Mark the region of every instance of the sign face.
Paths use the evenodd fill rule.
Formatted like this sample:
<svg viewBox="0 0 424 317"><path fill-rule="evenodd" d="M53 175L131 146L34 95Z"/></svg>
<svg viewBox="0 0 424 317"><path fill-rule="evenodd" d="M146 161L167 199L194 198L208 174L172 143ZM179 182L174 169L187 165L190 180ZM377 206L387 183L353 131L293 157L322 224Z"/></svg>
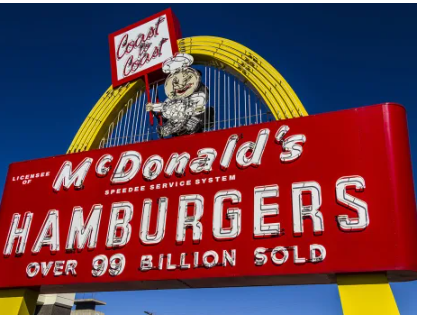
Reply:
<svg viewBox="0 0 424 317"><path fill-rule="evenodd" d="M143 75L161 68L162 62L171 57L178 51L177 40L180 36L179 24L171 10L167 9L139 22L113 33L109 35L110 54L113 86L116 87L122 84L140 77Z"/></svg>
<svg viewBox="0 0 424 317"><path fill-rule="evenodd" d="M405 110L400 105L380 105L186 136L10 164L0 211L0 244L3 254L0 260L0 288L25 287L40 287L42 292L60 292L171 288L328 283L335 282L334 274L358 272L387 272L390 281L416 279L416 209Z"/></svg>

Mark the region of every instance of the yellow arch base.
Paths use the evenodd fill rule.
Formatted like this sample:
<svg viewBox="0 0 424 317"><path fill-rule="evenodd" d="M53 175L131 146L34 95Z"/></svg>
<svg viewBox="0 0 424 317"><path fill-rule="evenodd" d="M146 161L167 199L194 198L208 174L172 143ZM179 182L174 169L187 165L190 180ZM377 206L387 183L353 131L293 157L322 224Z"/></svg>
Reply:
<svg viewBox="0 0 424 317"><path fill-rule="evenodd" d="M337 282L342 307L344 315L399 315L399 311L385 273L370 274L357 274L337 275Z"/></svg>
<svg viewBox="0 0 424 317"><path fill-rule="evenodd" d="M30 315L34 314L36 306L38 296L38 292L33 291L26 289L14 289L10 290L0 290L0 315Z"/></svg>
<svg viewBox="0 0 424 317"><path fill-rule="evenodd" d="M337 276L337 281L343 313L346 315L400 315L385 273L380 274L350 274ZM26 315L34 313L38 296L38 293L30 290L20 289L6 290L0 291L0 315Z"/></svg>

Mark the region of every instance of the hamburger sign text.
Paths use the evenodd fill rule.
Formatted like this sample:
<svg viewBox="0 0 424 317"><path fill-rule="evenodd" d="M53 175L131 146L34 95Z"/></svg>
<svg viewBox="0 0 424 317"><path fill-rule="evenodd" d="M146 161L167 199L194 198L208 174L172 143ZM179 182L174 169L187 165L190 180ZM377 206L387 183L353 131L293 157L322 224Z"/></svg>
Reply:
<svg viewBox="0 0 424 317"><path fill-rule="evenodd" d="M71 220L67 228L59 228L60 210L48 210L42 228L31 228L40 231L35 241L27 241L33 216L32 212L14 214L4 249L4 256L10 256L15 248L16 255L25 254L27 246L31 245L31 253L36 254L45 246L53 253L63 248L67 251L82 250L86 248L94 250L99 243L105 243L107 248L122 248L132 239L139 239L143 245L159 244L165 237L167 225L168 197L164 196L158 199L156 231L152 233L151 215L153 207L153 199L145 198L142 205L141 225L138 229L132 220L135 209L131 201L122 201L116 196L117 201L106 207L101 204L94 204L90 210L84 210L79 205L73 208ZM90 184L85 184L86 175L93 167L98 178L110 177L110 185L129 184L139 172L146 181L153 181L162 173L169 178L175 174L183 179L187 169L193 174L210 173L215 167L226 171L233 159L241 170L249 168L260 168L263 155L270 137L270 129L259 129L255 143L250 141L239 144L239 136L235 134L229 137L225 147L220 153L214 148L203 148L198 150L198 156L192 159L188 153L172 153L168 159L155 154L143 160L142 154L136 151L123 151L117 161L111 154L105 154L95 163L91 157L86 157L74 168L70 161L65 161L57 173L52 185L53 192L90 188ZM244 199L242 193L230 185L238 177L234 174L229 176L198 178L193 185L199 185L206 182L228 182L227 189L215 192L213 204L213 228L204 228L202 221L205 201L201 194L179 195L175 242L180 243L185 242L188 227L192 228L192 238L195 243L200 243L204 230L211 230L216 240L236 239L241 231L242 210L236 206ZM187 269L202 266L211 268L219 264L223 266L236 266L236 249L229 249L219 254L214 250L193 254L189 264L186 252L177 255L162 254L156 259L150 254L141 255L140 262L140 271ZM321 188L319 182L304 181L292 183L292 217L294 233L301 236L304 232L303 218L312 218L314 234L321 235L324 231L324 223L321 211ZM346 193L346 188L354 185L358 191L365 189L365 180L360 176L341 176L335 184L335 198L339 203L357 211L355 218L342 213L337 219L340 230L349 231L364 230L370 222L366 202ZM270 217L279 213L279 204L265 204L264 198L279 197L279 186L275 184L265 184L252 188L254 199L253 227L242 230L252 230L255 237L271 237L281 235L280 223L267 221ZM251 257L257 266L265 265L268 260L279 266L289 260L289 249L294 263L319 262L326 260L326 246L311 243L308 250L301 250L305 257L301 257L297 246L277 246L267 255L268 248L257 247ZM288 125L282 125L273 136L273 146L281 147L280 160L284 164L295 161L301 157L307 136L301 134L286 136L289 130ZM76 275L78 262L74 259L65 261L32 262L27 265L26 273L29 278L39 275ZM125 267L126 259L123 254L117 253L108 259L106 255L98 255L92 258L92 276L101 276L108 270L112 276L121 274ZM156 186L130 186L122 188L105 190L104 195L154 190ZM109 217L106 242L97 241L101 217ZM161 187L192 186L191 180L181 180L176 182L162 183ZM66 241L60 241L59 230L68 230ZM311 194L310 202L305 204L301 196L306 192ZM233 207L224 210L224 201L230 201ZM223 227L223 218L229 219L231 225ZM191 215L187 215L191 206Z"/></svg>

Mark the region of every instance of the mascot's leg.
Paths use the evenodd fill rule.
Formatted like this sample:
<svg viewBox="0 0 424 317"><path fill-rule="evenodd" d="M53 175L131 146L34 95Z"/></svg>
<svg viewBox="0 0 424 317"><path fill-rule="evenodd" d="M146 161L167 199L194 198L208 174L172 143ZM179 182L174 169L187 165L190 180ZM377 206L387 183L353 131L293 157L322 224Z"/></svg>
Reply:
<svg viewBox="0 0 424 317"><path fill-rule="evenodd" d="M214 109L213 107L210 107L206 108L205 112L197 115L192 116L187 122L185 128L185 133L182 134L192 134L200 132L202 132L206 129L212 129L214 125Z"/></svg>
<svg viewBox="0 0 424 317"><path fill-rule="evenodd" d="M196 116L192 116L187 122L185 126L186 134L192 134L203 131L203 122L201 118L202 115L198 115Z"/></svg>
<svg viewBox="0 0 424 317"><path fill-rule="evenodd" d="M163 138L174 134L180 131L183 127L183 123L177 123L169 121L168 121L162 126L158 125L157 127L157 131L160 138Z"/></svg>

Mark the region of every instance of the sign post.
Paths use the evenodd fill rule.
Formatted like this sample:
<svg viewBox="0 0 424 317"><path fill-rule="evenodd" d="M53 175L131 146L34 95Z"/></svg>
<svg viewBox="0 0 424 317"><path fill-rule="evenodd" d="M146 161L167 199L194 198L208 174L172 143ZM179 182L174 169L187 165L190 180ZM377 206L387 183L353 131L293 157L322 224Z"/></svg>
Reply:
<svg viewBox="0 0 424 317"><path fill-rule="evenodd" d="M355 274L337 275L337 281L343 313L346 315L400 315L399 311L389 283L385 273L373 273L369 274Z"/></svg>
<svg viewBox="0 0 424 317"><path fill-rule="evenodd" d="M0 315L30 315L34 314L35 309L39 292L29 289L7 289L3 290L0 290Z"/></svg>

